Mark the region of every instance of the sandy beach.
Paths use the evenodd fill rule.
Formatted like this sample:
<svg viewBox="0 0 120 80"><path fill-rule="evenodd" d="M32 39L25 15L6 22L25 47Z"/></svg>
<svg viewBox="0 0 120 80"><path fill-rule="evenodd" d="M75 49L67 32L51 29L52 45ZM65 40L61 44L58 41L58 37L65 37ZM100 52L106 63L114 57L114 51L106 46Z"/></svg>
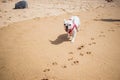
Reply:
<svg viewBox="0 0 120 80"><path fill-rule="evenodd" d="M88 0L28 0L29 6L27 9L14 10L14 5L18 0L7 0L4 3L3 0L0 0L0 80L120 80L120 4L120 0L112 0L114 1L109 3L104 0L92 0L94 1ZM71 43L69 39L67 38L67 34L64 29L63 22L64 19L68 19L74 15L79 17L81 21L80 30L77 34L77 36L74 43Z"/></svg>

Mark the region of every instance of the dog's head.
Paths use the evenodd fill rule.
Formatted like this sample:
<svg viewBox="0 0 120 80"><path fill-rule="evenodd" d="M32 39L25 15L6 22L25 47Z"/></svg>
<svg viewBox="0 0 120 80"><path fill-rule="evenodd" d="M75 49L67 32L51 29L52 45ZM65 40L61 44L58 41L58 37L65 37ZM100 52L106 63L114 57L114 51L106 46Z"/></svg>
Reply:
<svg viewBox="0 0 120 80"><path fill-rule="evenodd" d="M67 20L64 19L64 23L65 31L68 32L68 30L72 28L73 25L73 21L71 19Z"/></svg>

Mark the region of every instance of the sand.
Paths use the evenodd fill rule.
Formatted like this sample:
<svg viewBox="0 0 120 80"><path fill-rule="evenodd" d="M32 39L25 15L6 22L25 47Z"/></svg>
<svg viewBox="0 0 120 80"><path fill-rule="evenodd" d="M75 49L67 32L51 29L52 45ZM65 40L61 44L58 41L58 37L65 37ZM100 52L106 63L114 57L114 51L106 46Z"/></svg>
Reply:
<svg viewBox="0 0 120 80"><path fill-rule="evenodd" d="M115 2L108 3L103 0L100 2L97 0L92 1L86 0L76 0L78 1L70 0L61 1L55 0L40 0L42 1L36 0L29 0L30 8L22 10L12 10L13 6L16 0L12 0L5 3L0 3L0 42L0 80L120 80L120 23L120 6L118 5L120 1L119 0L113 1ZM72 43L67 39L67 35L65 31L64 32L63 21L64 19L68 19L71 15L77 15L81 19L81 23L80 30L77 34L77 36L74 43ZM6 6L3 8L4 5L8 5Z"/></svg>

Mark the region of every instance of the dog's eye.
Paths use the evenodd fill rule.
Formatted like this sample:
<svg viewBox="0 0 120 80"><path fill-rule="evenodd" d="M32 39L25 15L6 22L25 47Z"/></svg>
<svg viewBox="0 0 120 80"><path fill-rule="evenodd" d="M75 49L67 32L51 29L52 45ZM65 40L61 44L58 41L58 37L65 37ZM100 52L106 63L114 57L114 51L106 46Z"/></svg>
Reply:
<svg viewBox="0 0 120 80"><path fill-rule="evenodd" d="M63 25L66 26L66 24Z"/></svg>
<svg viewBox="0 0 120 80"><path fill-rule="evenodd" d="M71 26L71 24L68 24L68 26Z"/></svg>

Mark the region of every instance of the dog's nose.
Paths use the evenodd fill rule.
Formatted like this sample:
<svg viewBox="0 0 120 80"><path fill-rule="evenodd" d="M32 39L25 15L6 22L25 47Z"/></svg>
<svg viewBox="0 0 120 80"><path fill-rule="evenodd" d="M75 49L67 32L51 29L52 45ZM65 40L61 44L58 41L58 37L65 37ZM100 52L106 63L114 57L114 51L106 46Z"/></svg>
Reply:
<svg viewBox="0 0 120 80"><path fill-rule="evenodd" d="M68 26L64 26L67 28L65 29L67 33L68 29Z"/></svg>
<svg viewBox="0 0 120 80"><path fill-rule="evenodd" d="M66 27L67 30L68 28L68 26L64 26Z"/></svg>

